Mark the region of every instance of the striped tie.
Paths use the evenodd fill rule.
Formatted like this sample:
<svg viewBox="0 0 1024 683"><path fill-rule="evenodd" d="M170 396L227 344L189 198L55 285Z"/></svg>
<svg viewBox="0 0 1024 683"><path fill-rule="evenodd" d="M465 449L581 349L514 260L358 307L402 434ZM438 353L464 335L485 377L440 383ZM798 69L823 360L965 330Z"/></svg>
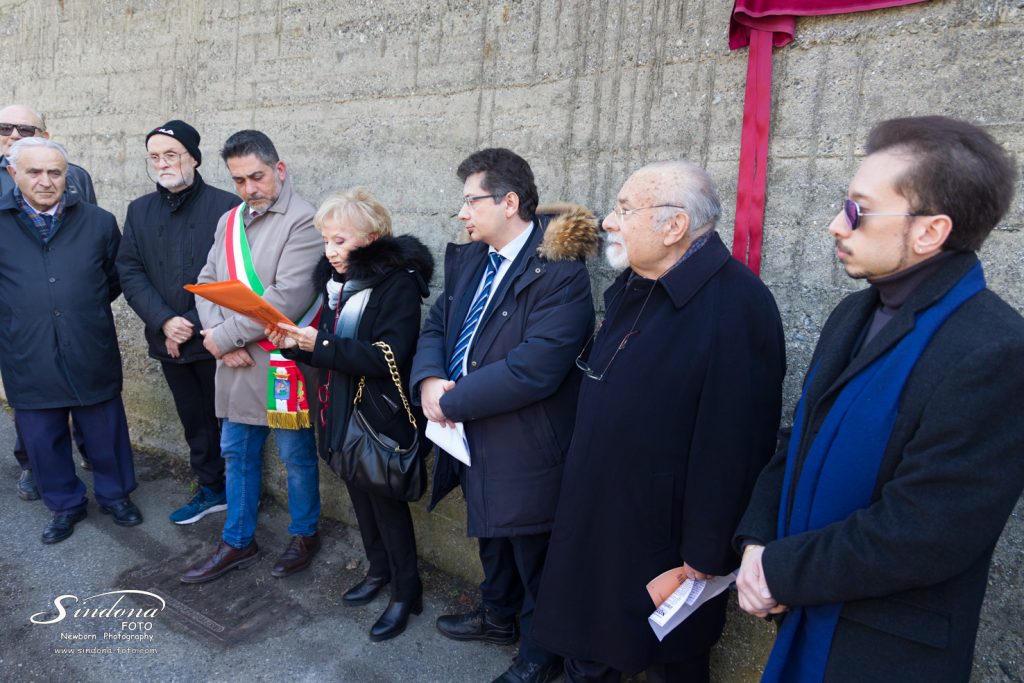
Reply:
<svg viewBox="0 0 1024 683"><path fill-rule="evenodd" d="M497 272L504 257L499 252L490 252L489 257L489 262L485 271L482 288L472 305L468 313L454 349L448 369L449 380L456 380L463 372L463 365L469 346L489 299L491 289Z"/></svg>

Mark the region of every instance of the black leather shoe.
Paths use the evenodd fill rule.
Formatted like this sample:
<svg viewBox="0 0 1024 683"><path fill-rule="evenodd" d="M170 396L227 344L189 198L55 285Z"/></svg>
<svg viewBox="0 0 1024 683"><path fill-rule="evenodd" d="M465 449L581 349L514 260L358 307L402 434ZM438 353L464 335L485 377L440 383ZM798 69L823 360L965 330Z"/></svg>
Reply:
<svg viewBox="0 0 1024 683"><path fill-rule="evenodd" d="M140 511L135 504L130 501L130 499L126 499L111 506L100 505L100 511L104 514L108 514L112 515L114 523L121 526L134 526L142 523L143 519Z"/></svg>
<svg viewBox="0 0 1024 683"><path fill-rule="evenodd" d="M367 575L364 579L352 587L343 594L343 601L346 605L355 606L366 604L372 601L382 588L388 584L390 579L387 577L380 577Z"/></svg>
<svg viewBox="0 0 1024 683"><path fill-rule="evenodd" d="M549 683L557 679L562 672L561 660L556 660L546 665L529 662L517 656L510 667L500 676L491 683Z"/></svg>
<svg viewBox="0 0 1024 683"><path fill-rule="evenodd" d="M370 637L371 641L377 642L396 637L406 629L409 614L422 614L422 596L410 601L396 601L392 599L383 613L372 627L370 631Z"/></svg>
<svg viewBox="0 0 1024 683"><path fill-rule="evenodd" d="M41 539L44 544L50 544L62 541L72 535L75 524L85 519L87 515L87 511L83 509L81 512L70 514L55 514L43 532Z"/></svg>
<svg viewBox="0 0 1024 683"><path fill-rule="evenodd" d="M511 644L517 641L519 637L518 625L515 617L504 619L497 618L487 610L484 606L480 605L472 612L454 615L445 615L438 618L436 622L437 629L444 635L449 638L460 641L475 640L504 645Z"/></svg>
<svg viewBox="0 0 1024 683"><path fill-rule="evenodd" d="M27 469L22 471L17 487L17 492L20 499L27 501L39 500L40 496L33 477L31 470Z"/></svg>
<svg viewBox="0 0 1024 683"><path fill-rule="evenodd" d="M191 566L180 578L181 583L193 584L210 581L220 577L232 569L243 569L258 561L258 545L254 539L245 548L237 549L220 540L214 552L209 558L200 561Z"/></svg>

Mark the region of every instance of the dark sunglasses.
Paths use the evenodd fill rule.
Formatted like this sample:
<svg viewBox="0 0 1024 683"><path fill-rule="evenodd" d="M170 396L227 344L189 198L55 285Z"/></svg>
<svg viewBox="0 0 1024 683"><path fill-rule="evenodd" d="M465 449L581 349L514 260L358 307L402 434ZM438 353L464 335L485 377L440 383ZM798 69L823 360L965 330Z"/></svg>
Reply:
<svg viewBox="0 0 1024 683"><path fill-rule="evenodd" d="M850 230L856 230L859 226L862 217L879 216L896 216L911 217L931 215L917 212L911 213L892 213L870 212L863 212L858 203L849 199L845 199L843 209L848 226Z"/></svg>
<svg viewBox="0 0 1024 683"><path fill-rule="evenodd" d="M8 136L16 129L21 137L33 137L36 133L36 131L40 131L43 129L30 125L23 125L4 123L0 123L0 135L4 136Z"/></svg>

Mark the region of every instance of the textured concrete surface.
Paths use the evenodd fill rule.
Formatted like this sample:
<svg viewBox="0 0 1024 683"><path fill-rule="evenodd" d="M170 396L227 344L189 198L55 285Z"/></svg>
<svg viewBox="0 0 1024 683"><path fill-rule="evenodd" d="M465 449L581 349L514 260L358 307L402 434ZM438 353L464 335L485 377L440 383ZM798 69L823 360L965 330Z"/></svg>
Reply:
<svg viewBox="0 0 1024 683"><path fill-rule="evenodd" d="M533 163L543 200L572 200L605 211L628 171L649 160L684 156L710 168L726 203L720 232L730 243L747 53L727 51L726 30L731 3L657 0L384 0L362 3L331 3L313 0L190 0L168 3L149 0L0 0L0 57L10 68L0 84L0 102L26 102L47 113L52 134L93 174L100 203L122 219L128 201L152 188L144 173L143 136L148 129L174 116L191 121L202 133L206 180L225 188L229 180L215 153L227 135L243 127L262 128L275 140L300 192L314 203L341 186L370 186L393 211L397 231L418 234L438 255L460 229L451 218L461 195L453 170L464 156L480 146L509 145ZM860 158L865 133L876 120L900 115L941 113L975 120L1023 158L1024 5L1018 0L934 0L916 5L861 14L798 20L795 43L775 52L763 276L778 300L786 328L790 371L786 382L787 420L823 319L840 298L859 287L837 267L825 229ZM979 640L975 679L987 681L1024 681L1024 577L1018 567L1024 551L1024 524L1017 509L997 552ZM126 399L135 443L183 462L184 453L173 407L157 366L144 356L141 328L121 301L116 310L126 371ZM1019 309L1024 309L1024 192L1019 187L1013 208L981 253L990 286ZM473 544L464 538L463 510L456 499L430 515L415 511L422 555L446 570L473 580L480 574ZM736 614L717 668L722 681L754 680L771 638L770 627ZM352 523L350 508L331 483L327 513ZM595 293L613 276L605 265L594 262ZM267 473L279 482L279 467L271 462Z"/></svg>

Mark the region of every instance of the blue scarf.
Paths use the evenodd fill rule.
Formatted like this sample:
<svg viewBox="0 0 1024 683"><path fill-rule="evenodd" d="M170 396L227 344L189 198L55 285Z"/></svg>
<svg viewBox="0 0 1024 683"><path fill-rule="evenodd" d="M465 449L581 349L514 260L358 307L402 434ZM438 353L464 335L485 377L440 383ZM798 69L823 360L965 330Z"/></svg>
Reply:
<svg viewBox="0 0 1024 683"><path fill-rule="evenodd" d="M897 412L900 398L907 380L919 358L937 330L965 302L986 287L980 262L963 276L953 288L937 302L919 314L913 330L849 381L840 393L811 444L798 480L794 481L795 466L806 415L806 390L798 405L789 446L778 520L778 539L814 530L845 519L857 510L868 507ZM823 680L832 640L843 602L791 609L783 622L766 666L762 683L816 683ZM787 520L786 508L793 491L792 511ZM811 385L816 367L808 375L807 385Z"/></svg>

